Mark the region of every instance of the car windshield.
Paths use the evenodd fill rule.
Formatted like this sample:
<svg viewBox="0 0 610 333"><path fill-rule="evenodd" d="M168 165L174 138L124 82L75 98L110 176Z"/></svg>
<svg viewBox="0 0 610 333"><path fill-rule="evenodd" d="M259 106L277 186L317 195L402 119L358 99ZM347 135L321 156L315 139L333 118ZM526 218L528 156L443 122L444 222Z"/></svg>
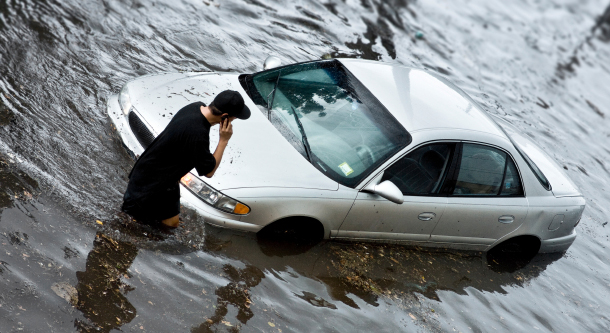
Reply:
<svg viewBox="0 0 610 333"><path fill-rule="evenodd" d="M343 185L351 187L355 186L385 161L411 142L411 136L379 101L337 60L330 60L291 65L246 76L243 80L250 96L269 120L299 152L324 174Z"/></svg>

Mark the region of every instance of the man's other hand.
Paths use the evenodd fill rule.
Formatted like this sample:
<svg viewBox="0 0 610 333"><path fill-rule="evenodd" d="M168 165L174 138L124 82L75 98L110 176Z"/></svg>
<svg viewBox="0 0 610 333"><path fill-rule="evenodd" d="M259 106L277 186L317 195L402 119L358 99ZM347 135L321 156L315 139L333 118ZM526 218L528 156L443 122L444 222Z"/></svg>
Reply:
<svg viewBox="0 0 610 333"><path fill-rule="evenodd" d="M220 122L219 137L219 141L224 141L225 143L229 141L233 133L232 127L232 123L231 125L233 119L228 118Z"/></svg>

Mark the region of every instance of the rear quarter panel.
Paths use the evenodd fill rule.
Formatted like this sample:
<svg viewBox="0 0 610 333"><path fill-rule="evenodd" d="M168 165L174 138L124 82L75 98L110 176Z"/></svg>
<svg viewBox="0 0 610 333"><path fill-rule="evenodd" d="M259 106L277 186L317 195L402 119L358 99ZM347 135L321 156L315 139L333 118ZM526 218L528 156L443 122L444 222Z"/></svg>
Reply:
<svg viewBox="0 0 610 333"><path fill-rule="evenodd" d="M553 196L547 196L545 197L533 197L529 198L530 208L527 221L518 231L519 234L537 235L542 240L551 239L566 236L571 234L582 215L585 205L585 201L583 197L565 197L557 198ZM556 230L552 230L549 228L551 224L556 216L563 221Z"/></svg>

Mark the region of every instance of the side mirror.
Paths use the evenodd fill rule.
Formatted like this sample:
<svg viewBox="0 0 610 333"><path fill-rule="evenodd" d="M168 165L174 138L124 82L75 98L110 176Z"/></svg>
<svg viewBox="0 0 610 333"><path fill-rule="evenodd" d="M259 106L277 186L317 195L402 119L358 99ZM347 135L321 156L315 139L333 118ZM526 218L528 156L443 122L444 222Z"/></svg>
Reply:
<svg viewBox="0 0 610 333"><path fill-rule="evenodd" d="M404 197L401 190L393 183L388 180L379 183L383 176L383 171L370 182L362 189L362 191L376 194L388 200L401 205L404 201Z"/></svg>
<svg viewBox="0 0 610 333"><path fill-rule="evenodd" d="M263 66L263 70L266 70L281 66L281 59L275 56L268 56L265 60Z"/></svg>
<svg viewBox="0 0 610 333"><path fill-rule="evenodd" d="M388 200L398 204L402 204L404 202L404 198L402 193L400 189L394 184L391 181L387 180L375 186L374 187L372 192Z"/></svg>

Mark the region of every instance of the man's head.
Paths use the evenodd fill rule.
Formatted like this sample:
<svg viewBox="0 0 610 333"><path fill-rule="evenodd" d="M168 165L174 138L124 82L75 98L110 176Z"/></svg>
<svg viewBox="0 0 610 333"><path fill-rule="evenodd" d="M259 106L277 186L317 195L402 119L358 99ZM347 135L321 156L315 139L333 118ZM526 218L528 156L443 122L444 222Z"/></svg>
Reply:
<svg viewBox="0 0 610 333"><path fill-rule="evenodd" d="M237 91L225 90L217 95L214 100L210 103L209 107L213 115L217 116L221 116L225 115L230 118L247 119L250 117L251 113L248 107L246 106L242 97Z"/></svg>

